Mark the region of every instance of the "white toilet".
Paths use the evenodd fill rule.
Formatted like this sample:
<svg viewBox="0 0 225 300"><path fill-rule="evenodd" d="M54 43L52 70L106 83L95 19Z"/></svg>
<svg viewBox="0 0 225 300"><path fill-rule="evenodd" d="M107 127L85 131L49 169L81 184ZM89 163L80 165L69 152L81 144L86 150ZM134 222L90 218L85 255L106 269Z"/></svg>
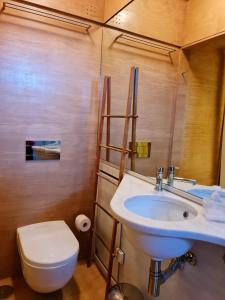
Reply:
<svg viewBox="0 0 225 300"><path fill-rule="evenodd" d="M41 293L48 293L60 289L71 279L76 267L79 249L79 244L76 238L64 221L50 221L21 227L17 229L17 242L20 255L23 274L28 285L34 290Z"/></svg>

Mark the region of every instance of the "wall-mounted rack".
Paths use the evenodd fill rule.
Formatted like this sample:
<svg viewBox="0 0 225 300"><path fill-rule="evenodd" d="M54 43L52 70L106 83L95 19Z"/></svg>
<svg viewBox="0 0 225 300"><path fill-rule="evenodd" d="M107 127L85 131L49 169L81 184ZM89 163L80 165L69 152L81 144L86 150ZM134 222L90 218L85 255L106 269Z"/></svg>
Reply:
<svg viewBox="0 0 225 300"><path fill-rule="evenodd" d="M129 35L125 34L122 33L115 38L112 43L111 46L115 43L121 43L121 40L124 40L151 47L152 48L156 48L162 50L165 54L169 55L177 50L177 48L174 48L163 44L157 43L153 41ZM149 50L145 49L143 50L147 50L147 51ZM127 44L128 46L130 45L128 44Z"/></svg>
<svg viewBox="0 0 225 300"><path fill-rule="evenodd" d="M107 269L107 275L105 296L105 300L108 300L108 295L111 285L113 263L115 256L115 252L117 229L119 224L118 220L99 203L98 194L98 189L99 177L117 186L119 185L125 172L125 162L127 154L131 153L131 169L135 171L135 156L136 152L135 148L136 142L136 134L137 108L138 76L139 72L137 67L132 67L130 73L130 78L128 92L128 97L126 103L126 110L124 115L115 115L111 114L111 77L105 75L101 101L100 118L98 134L96 167L95 190L94 189L95 196L95 200L93 204L92 225L90 237L90 248L89 258L87 264L90 267L94 250L94 238L100 240L102 244L109 254L109 259ZM109 247L101 236L96 230L96 218L98 210L102 211L111 218L113 224L111 242ZM105 172L101 169L102 151L104 148L106 151L106 161L110 161L110 151L120 152L120 162L118 168L118 176L115 177ZM113 118L119 118L124 119L124 125L122 143L121 147L114 146L110 144L110 132L111 126L110 119ZM131 149L128 149L129 127L130 120L132 125L131 132L131 137L132 141L131 145ZM102 144L103 140L105 120L106 122L106 144Z"/></svg>
<svg viewBox="0 0 225 300"><path fill-rule="evenodd" d="M47 7L46 7L25 1L17 0L13 0L15 1L4 1L2 7L0 11L1 13L5 11L7 8L28 13L39 16L44 17L58 21L83 28L86 32L87 31L91 28L91 25L77 20L75 19L76 17L72 15Z"/></svg>

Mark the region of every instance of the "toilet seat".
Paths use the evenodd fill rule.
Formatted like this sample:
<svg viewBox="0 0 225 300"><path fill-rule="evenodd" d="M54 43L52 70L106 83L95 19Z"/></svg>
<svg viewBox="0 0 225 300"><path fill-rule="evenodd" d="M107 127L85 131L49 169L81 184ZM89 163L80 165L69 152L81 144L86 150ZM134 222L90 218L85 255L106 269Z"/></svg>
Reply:
<svg viewBox="0 0 225 300"><path fill-rule="evenodd" d="M76 257L77 257L79 250L79 244L76 238L71 231L64 221L49 221L51 222L46 222L34 224L18 228L17 231L17 240L19 248L20 253L25 263L38 268L52 268L62 266L68 263Z"/></svg>

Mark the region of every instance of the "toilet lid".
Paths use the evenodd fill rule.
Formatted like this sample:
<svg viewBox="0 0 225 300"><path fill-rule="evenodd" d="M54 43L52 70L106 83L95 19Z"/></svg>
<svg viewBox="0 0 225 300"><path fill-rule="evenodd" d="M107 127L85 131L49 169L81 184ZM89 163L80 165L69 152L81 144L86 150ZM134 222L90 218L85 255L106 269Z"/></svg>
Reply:
<svg viewBox="0 0 225 300"><path fill-rule="evenodd" d="M71 231L64 221L50 221L21 227L17 229L17 235L21 254L26 261L32 265L46 267L65 264L69 260L73 257L78 255L79 248L79 244L76 238Z"/></svg>

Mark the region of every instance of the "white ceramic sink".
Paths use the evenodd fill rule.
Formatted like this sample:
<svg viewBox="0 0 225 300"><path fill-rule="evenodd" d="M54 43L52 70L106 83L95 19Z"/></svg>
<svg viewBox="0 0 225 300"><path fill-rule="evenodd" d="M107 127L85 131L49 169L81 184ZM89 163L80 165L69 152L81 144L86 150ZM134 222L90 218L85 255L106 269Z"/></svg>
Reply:
<svg viewBox="0 0 225 300"><path fill-rule="evenodd" d="M203 215L203 207L171 193L164 191L156 192L153 185L128 174L126 174L110 203L111 209L118 220L122 223L125 236L134 246L153 258L159 260L164 259L168 259L180 256L186 253L192 246L195 240L201 240L225 246L225 223L209 222Z"/></svg>
<svg viewBox="0 0 225 300"><path fill-rule="evenodd" d="M147 220L166 222L183 222L195 217L197 215L197 211L191 206L186 203L181 202L175 198L157 193L159 194L139 195L128 197L124 202L124 208L134 214L134 218L139 217L145 218ZM151 234L151 235L139 231L135 231L126 226L125 231L127 238L147 254L156 259L168 259L183 255L185 253L192 247L194 240L172 237L168 237Z"/></svg>
<svg viewBox="0 0 225 300"><path fill-rule="evenodd" d="M147 218L163 221L186 221L187 219L194 218L197 214L197 212L194 208L187 204L183 203L176 199L168 196L151 194L153 195L138 195L130 197L125 200L124 205L129 211L137 215Z"/></svg>

